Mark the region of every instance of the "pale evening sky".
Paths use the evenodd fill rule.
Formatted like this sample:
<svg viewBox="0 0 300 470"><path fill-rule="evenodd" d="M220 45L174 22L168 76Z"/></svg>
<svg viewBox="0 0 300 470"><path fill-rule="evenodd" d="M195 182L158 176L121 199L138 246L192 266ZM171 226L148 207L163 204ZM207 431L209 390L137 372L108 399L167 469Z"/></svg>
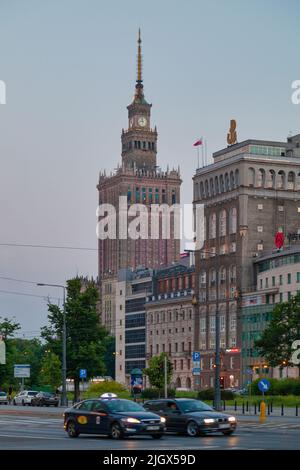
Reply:
<svg viewBox="0 0 300 470"><path fill-rule="evenodd" d="M192 179L197 159L192 144L201 134L207 138L209 154L226 146L226 135L231 117L237 120L239 141L249 138L285 140L289 132L300 133L300 107L291 103L291 82L300 78L299 63L299 33L300 5L297 0L280 1L276 0L212 0L208 1L140 0L119 1L85 0L0 0L0 78L7 86L7 103L0 106L0 243L13 243L97 247L95 231L97 198L96 185L100 169L113 170L120 159L120 133L127 125L127 106L132 99L135 80L137 31L141 26L143 45L145 97L152 103L152 124L158 126L158 162L161 167L181 165L183 179L182 200L190 203L192 199ZM38 297L20 296L15 293L59 296L59 291L1 279L7 277L43 282L61 283L77 274L97 275L97 252L5 247L0 244L0 316L14 316L22 325L22 332L27 338L39 333L39 328L46 323L47 309L45 300Z"/></svg>

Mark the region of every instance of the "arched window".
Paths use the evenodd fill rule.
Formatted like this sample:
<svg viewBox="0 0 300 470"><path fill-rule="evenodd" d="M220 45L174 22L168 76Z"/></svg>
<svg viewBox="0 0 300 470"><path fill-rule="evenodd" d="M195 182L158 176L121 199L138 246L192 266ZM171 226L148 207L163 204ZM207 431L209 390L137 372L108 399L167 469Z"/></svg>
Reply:
<svg viewBox="0 0 300 470"><path fill-rule="evenodd" d="M212 268L209 273L209 283L211 287L214 286L215 286L216 282L216 270L213 268Z"/></svg>
<svg viewBox="0 0 300 470"><path fill-rule="evenodd" d="M191 381L190 377L187 377L186 380L186 387L187 389L191 389Z"/></svg>
<svg viewBox="0 0 300 470"><path fill-rule="evenodd" d="M229 233L231 234L235 234L237 230L237 209L234 207L230 209L229 216Z"/></svg>
<svg viewBox="0 0 300 470"><path fill-rule="evenodd" d="M220 175L220 192L223 193L224 191L224 180L223 175Z"/></svg>
<svg viewBox="0 0 300 470"><path fill-rule="evenodd" d="M226 210L222 210L219 215L219 236L225 236L226 234Z"/></svg>
<svg viewBox="0 0 300 470"><path fill-rule="evenodd" d="M239 176L239 171L237 168L235 171L235 187L238 187L240 185Z"/></svg>
<svg viewBox="0 0 300 470"><path fill-rule="evenodd" d="M216 238L216 213L214 213L210 215L209 222L209 238L212 239Z"/></svg>
<svg viewBox="0 0 300 470"><path fill-rule="evenodd" d="M266 186L269 188L275 188L275 171L271 169L271 170L268 171Z"/></svg>
<svg viewBox="0 0 300 470"><path fill-rule="evenodd" d="M295 173L293 172L289 172L288 175L288 184L287 189L292 190L296 189L295 188Z"/></svg>
<svg viewBox="0 0 300 470"><path fill-rule="evenodd" d="M296 189L299 190L300 190L300 171L297 176L297 184Z"/></svg>
<svg viewBox="0 0 300 470"><path fill-rule="evenodd" d="M210 195L213 196L214 194L214 185L213 178L210 178Z"/></svg>
<svg viewBox="0 0 300 470"><path fill-rule="evenodd" d="M278 189L285 189L285 172L282 170L281 169L278 173L277 188Z"/></svg>
<svg viewBox="0 0 300 470"><path fill-rule="evenodd" d="M255 184L255 172L254 168L249 168L248 171L248 182L249 186L254 186Z"/></svg>
<svg viewBox="0 0 300 470"><path fill-rule="evenodd" d="M265 187L265 171L264 169L260 169L258 170L257 179L257 187Z"/></svg>
<svg viewBox="0 0 300 470"><path fill-rule="evenodd" d="M180 377L177 377L175 384L176 388L181 388L181 381Z"/></svg>
<svg viewBox="0 0 300 470"><path fill-rule="evenodd" d="M215 178L215 194L218 194L219 192L219 181L217 175Z"/></svg>
<svg viewBox="0 0 300 470"><path fill-rule="evenodd" d="M231 190L235 188L234 174L232 170L230 173L230 188Z"/></svg>
<svg viewBox="0 0 300 470"><path fill-rule="evenodd" d="M225 175L225 190L226 192L229 191L229 177L227 172Z"/></svg>
<svg viewBox="0 0 300 470"><path fill-rule="evenodd" d="M236 267L237 266L234 265L230 266L229 274L230 278L229 277L230 284L235 284L236 282Z"/></svg>
<svg viewBox="0 0 300 470"><path fill-rule="evenodd" d="M200 182L200 197L201 199L205 198L205 195L203 182Z"/></svg>
<svg viewBox="0 0 300 470"><path fill-rule="evenodd" d="M209 189L208 182L206 179L205 184L205 191L206 197L209 197L210 193L209 195Z"/></svg>
<svg viewBox="0 0 300 470"><path fill-rule="evenodd" d="M226 283L226 269L223 265L220 269L219 274L219 284L221 285L225 285Z"/></svg>

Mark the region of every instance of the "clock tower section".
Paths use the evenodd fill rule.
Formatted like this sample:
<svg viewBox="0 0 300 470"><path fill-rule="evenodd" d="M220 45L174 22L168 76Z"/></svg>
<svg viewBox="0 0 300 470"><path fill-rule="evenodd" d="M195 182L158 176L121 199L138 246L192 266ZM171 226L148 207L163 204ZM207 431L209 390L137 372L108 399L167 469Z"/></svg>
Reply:
<svg viewBox="0 0 300 470"><path fill-rule="evenodd" d="M144 93L142 75L142 67L141 38L139 30L138 45L137 68L137 78L135 88L135 92L133 100L131 104L127 106L128 112L128 130L122 130L121 142L122 140L122 163L125 168L141 169L148 170L156 170L157 139L157 131L155 126L154 130L150 127L151 110L152 104L149 104L144 97Z"/></svg>

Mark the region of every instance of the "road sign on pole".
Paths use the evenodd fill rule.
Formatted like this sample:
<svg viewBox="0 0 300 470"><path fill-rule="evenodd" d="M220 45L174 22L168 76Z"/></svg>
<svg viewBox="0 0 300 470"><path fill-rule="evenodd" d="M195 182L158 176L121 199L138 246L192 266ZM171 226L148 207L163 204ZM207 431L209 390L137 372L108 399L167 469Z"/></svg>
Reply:
<svg viewBox="0 0 300 470"><path fill-rule="evenodd" d="M28 364L15 364L14 367L14 377L17 378L29 378L30 376L30 367L32 367Z"/></svg>
<svg viewBox="0 0 300 470"><path fill-rule="evenodd" d="M200 352L196 351L195 350L192 354L193 363L194 362L200 362Z"/></svg>
<svg viewBox="0 0 300 470"><path fill-rule="evenodd" d="M264 394L266 392L270 389L270 382L266 379L261 379L258 383L258 387L260 391Z"/></svg>
<svg viewBox="0 0 300 470"><path fill-rule="evenodd" d="M82 379L86 379L87 377L87 370L85 369L80 369L79 373L79 377Z"/></svg>

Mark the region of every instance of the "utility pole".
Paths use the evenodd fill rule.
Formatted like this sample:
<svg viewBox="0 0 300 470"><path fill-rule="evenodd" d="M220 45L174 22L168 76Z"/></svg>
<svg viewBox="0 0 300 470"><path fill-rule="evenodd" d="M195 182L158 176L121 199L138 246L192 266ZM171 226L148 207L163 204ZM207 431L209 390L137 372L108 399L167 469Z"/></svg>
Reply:
<svg viewBox="0 0 300 470"><path fill-rule="evenodd" d="M168 369L167 357L165 354L164 359L164 390L165 398L168 398L168 384L167 382L168 372L167 368Z"/></svg>

